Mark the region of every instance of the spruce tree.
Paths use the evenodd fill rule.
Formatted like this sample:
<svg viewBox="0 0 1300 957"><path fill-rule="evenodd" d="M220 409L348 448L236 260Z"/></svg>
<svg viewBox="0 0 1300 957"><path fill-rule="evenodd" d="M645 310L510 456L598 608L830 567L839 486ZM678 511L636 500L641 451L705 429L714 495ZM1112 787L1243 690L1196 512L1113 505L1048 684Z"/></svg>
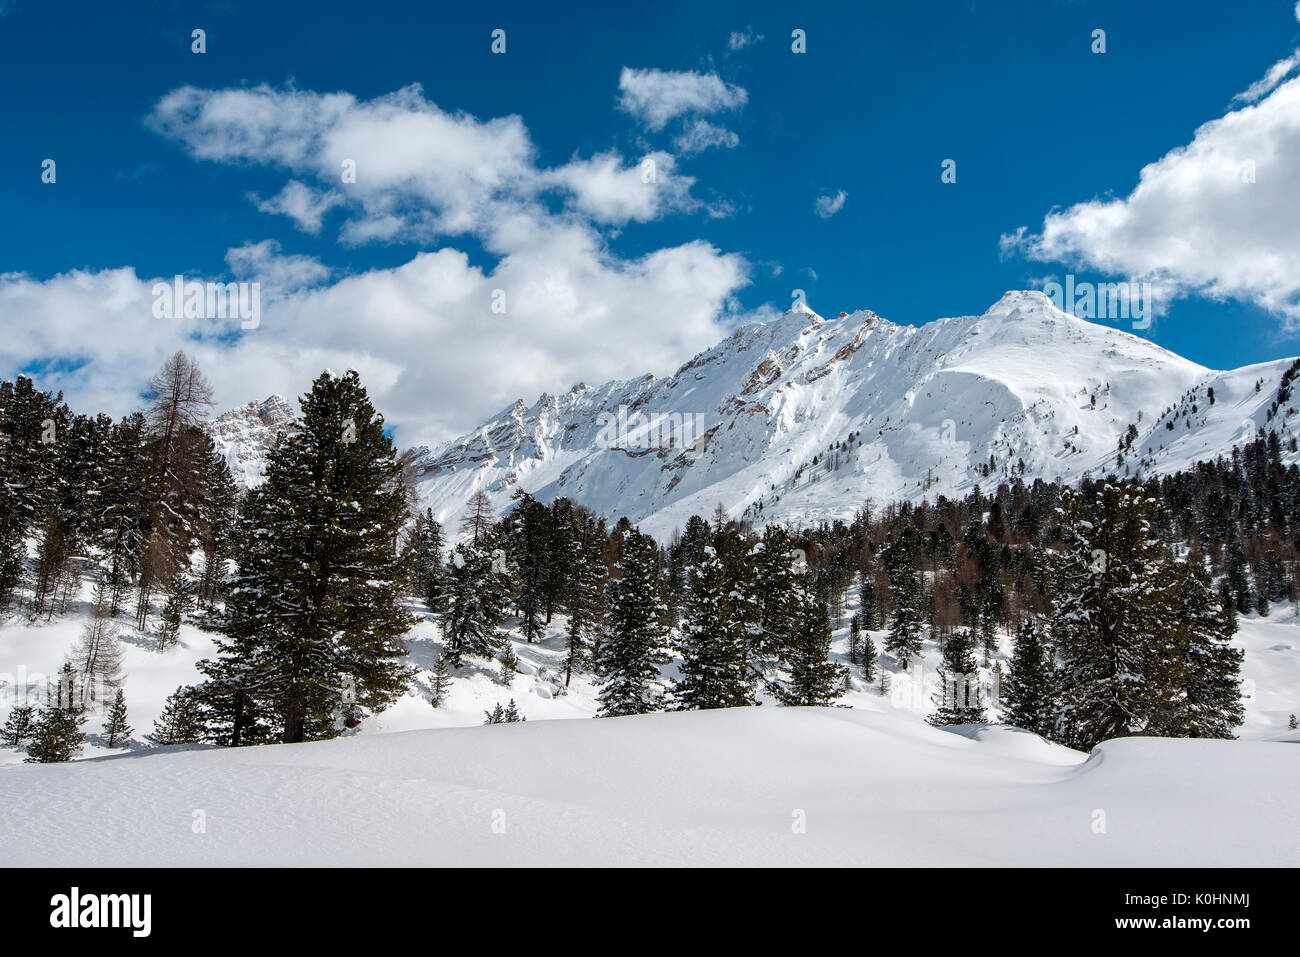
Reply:
<svg viewBox="0 0 1300 957"><path fill-rule="evenodd" d="M324 372L301 400L300 426L269 454L264 483L249 495L241 515L238 571L229 590L220 658L203 668L219 689L250 699L253 708L275 715L284 743L337 735L333 718L342 694L352 694L351 715L382 711L405 692L412 672L399 661L406 653L405 634L413 623L401 600L410 571L396 547L406 514L406 491L392 443L355 370L340 376Z"/></svg>
<svg viewBox="0 0 1300 957"><path fill-rule="evenodd" d="M1057 707L1054 672L1052 657L1046 647L1041 630L1031 622L1025 621L1018 631L1002 696L1004 701L1002 722L1048 738L1053 737L1056 731Z"/></svg>
<svg viewBox="0 0 1300 957"><path fill-rule="evenodd" d="M641 714L659 709L659 666L668 660L662 649L667 632L660 619L667 609L661 599L657 568L657 549L653 539L632 528L624 535L621 556L616 568L617 580L612 587L613 595L609 616L609 633L603 647L599 717Z"/></svg>
<svg viewBox="0 0 1300 957"><path fill-rule="evenodd" d="M203 740L205 732L199 697L193 688L181 686L167 699L163 711L156 720L152 733L146 736L154 745L163 746L197 743Z"/></svg>
<svg viewBox="0 0 1300 957"><path fill-rule="evenodd" d="M752 679L748 672L744 625L737 619L735 601L736 593L715 550L707 545L698 565L690 569L686 613L682 628L680 677L673 688L677 708L682 710L736 707L754 703Z"/></svg>
<svg viewBox="0 0 1300 957"><path fill-rule="evenodd" d="M968 630L958 629L949 636L944 645L941 663L937 673L939 680L934 693L935 713L927 719L933 726L979 723L987 721L974 654L974 642Z"/></svg>
<svg viewBox="0 0 1300 957"><path fill-rule="evenodd" d="M65 663L57 679L50 684L46 704L41 707L31 731L26 761L30 763L57 763L69 761L78 755L84 743L85 735L81 729L85 719L85 711L80 702L80 694L77 687L75 671L70 663Z"/></svg>
<svg viewBox="0 0 1300 957"><path fill-rule="evenodd" d="M35 718L35 709L32 705L17 705L10 711L5 724L0 731L0 740L6 745L12 747L20 747L32 734Z"/></svg>
<svg viewBox="0 0 1300 957"><path fill-rule="evenodd" d="M904 670L909 668L909 660L921 654L926 618L923 586L918 575L909 562L899 567L894 587L894 610L891 618L889 633L884 643L884 650L899 660Z"/></svg>
<svg viewBox="0 0 1300 957"><path fill-rule="evenodd" d="M874 680L878 669L877 660L878 651L870 635L864 633L860 652L861 670L863 680L869 683Z"/></svg>
<svg viewBox="0 0 1300 957"><path fill-rule="evenodd" d="M430 684L430 700L432 707L437 708L446 698L450 691L452 680L451 670L446 653L442 652L438 656L431 671Z"/></svg>
<svg viewBox="0 0 1300 957"><path fill-rule="evenodd" d="M1168 551L1155 535L1159 506L1140 489L1108 485L1102 487L1091 504L1081 492L1063 495L1060 533L1063 545L1050 559L1053 612L1050 635L1062 661L1061 690L1064 742L1085 752L1109 738L1150 732L1173 707L1179 691L1176 584Z"/></svg>
<svg viewBox="0 0 1300 957"><path fill-rule="evenodd" d="M484 532L478 543L467 542L456 545L446 568L442 630L449 662L454 667L460 667L466 655L490 658L495 656L502 640L498 628L504 617L508 576L493 548L488 533Z"/></svg>
<svg viewBox="0 0 1300 957"><path fill-rule="evenodd" d="M519 662L514 650L512 641L504 635L501 642L500 663L498 678L502 684L508 687L517 671Z"/></svg>
<svg viewBox="0 0 1300 957"><path fill-rule="evenodd" d="M1237 627L1235 614L1220 603L1204 561L1197 556L1175 564L1176 596L1178 615L1175 628L1181 659L1176 675L1182 694L1174 703L1162 722L1157 722L1154 731L1174 736L1231 738L1244 719L1239 676L1243 653L1228 644Z"/></svg>
<svg viewBox="0 0 1300 957"><path fill-rule="evenodd" d="M118 688L104 725L103 732L108 747L115 747L119 743L129 738L133 731L127 721L127 710L123 690Z"/></svg>
<svg viewBox="0 0 1300 957"><path fill-rule="evenodd" d="M808 583L801 583L796 592L795 604L797 617L793 640L782 661L789 676L775 683L772 690L783 705L804 706L826 706L838 699L844 692L846 669L830 660L832 632L828 608L813 592Z"/></svg>

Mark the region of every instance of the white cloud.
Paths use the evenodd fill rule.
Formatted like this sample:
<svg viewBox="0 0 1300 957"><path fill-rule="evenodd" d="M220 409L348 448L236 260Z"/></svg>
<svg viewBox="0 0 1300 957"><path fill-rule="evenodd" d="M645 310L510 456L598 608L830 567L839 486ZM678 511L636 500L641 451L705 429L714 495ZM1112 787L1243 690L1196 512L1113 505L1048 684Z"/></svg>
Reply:
<svg viewBox="0 0 1300 957"><path fill-rule="evenodd" d="M323 368L356 368L403 444L444 439L470 428L516 399L564 389L573 383L669 371L724 336L751 268L744 258L697 240L624 259L615 253L601 228L644 222L670 212L697 209L716 215L689 195L693 182L666 152L650 153L655 176L647 182L643 163L609 152L539 169L528 133L519 117L485 121L440 110L413 87L376 100L271 88L205 91L186 87L162 97L148 122L198 158L235 165L255 164L287 170L287 184L265 209L311 225L333 194L346 212L342 241L363 242L460 232L476 236L489 255L486 265L451 247L418 253L401 265L336 278L320 260L287 252L274 240L246 243L225 255L232 276L265 282L259 327L241 331L238 321L160 320L152 316L152 279L127 269L67 273L41 281L21 274L0 275L0 310L10 331L0 343L0 376L57 359L65 369L56 382L77 408L124 413L136 403L139 388L169 353L180 347L194 354L215 384L220 409L276 392L296 397ZM342 183L338 174L343 158L356 159L356 184ZM492 311L504 294L505 314Z"/></svg>
<svg viewBox="0 0 1300 957"><path fill-rule="evenodd" d="M264 201L257 197L253 197L259 211L266 213L285 215L294 221L298 228L312 235L318 235L321 229L324 215L331 209L343 203L342 197L332 190L315 190L297 180L290 180L277 196Z"/></svg>
<svg viewBox="0 0 1300 957"><path fill-rule="evenodd" d="M716 73L700 73L692 71L666 71L655 69L641 70L624 67L619 78L620 108L634 116L652 131L661 130L672 120L680 116L737 109L746 105L749 96L744 88L724 82Z"/></svg>
<svg viewBox="0 0 1300 957"><path fill-rule="evenodd" d="M728 40L728 49L733 52L762 41L764 39L762 35L756 34L752 26L751 26L740 32L732 31Z"/></svg>
<svg viewBox="0 0 1300 957"><path fill-rule="evenodd" d="M303 255L282 255L279 241L265 240L228 250L225 259L232 275L240 281L259 281L263 287L263 294L279 298L319 285L329 279L332 271L316 258Z"/></svg>
<svg viewBox="0 0 1300 957"><path fill-rule="evenodd" d="M1003 252L1017 252L1039 261L1084 265L1112 275L1163 283L1172 294L1195 294L1253 302L1284 317L1292 325L1300 319L1300 188L1300 77L1281 84L1257 102L1200 126L1190 144L1176 149L1142 169L1137 187L1124 199L1093 199L1047 215L1038 234L1023 228L1002 238Z"/></svg>
<svg viewBox="0 0 1300 957"><path fill-rule="evenodd" d="M687 125L683 132L675 138L674 145L681 154L694 154L713 147L734 148L739 144L739 136L734 132L712 124L702 119L697 119Z"/></svg>
<svg viewBox="0 0 1300 957"><path fill-rule="evenodd" d="M823 219L827 219L833 216L844 207L848 194L846 190L840 189L833 195L828 194L817 197L814 204L816 215Z"/></svg>
<svg viewBox="0 0 1300 957"><path fill-rule="evenodd" d="M1300 52L1296 52L1273 65L1262 78L1254 83L1245 91L1236 95L1233 100L1234 105L1245 103L1255 103L1274 89L1292 72L1300 65Z"/></svg>
<svg viewBox="0 0 1300 957"><path fill-rule="evenodd" d="M622 157L615 153L601 154L586 160L575 160L549 174L549 180L564 186L571 195L571 207L600 223L621 225L630 221L647 222L669 210L686 211L699 206L688 194L694 178L675 174L676 163L672 155L656 150L633 165L625 166Z"/></svg>

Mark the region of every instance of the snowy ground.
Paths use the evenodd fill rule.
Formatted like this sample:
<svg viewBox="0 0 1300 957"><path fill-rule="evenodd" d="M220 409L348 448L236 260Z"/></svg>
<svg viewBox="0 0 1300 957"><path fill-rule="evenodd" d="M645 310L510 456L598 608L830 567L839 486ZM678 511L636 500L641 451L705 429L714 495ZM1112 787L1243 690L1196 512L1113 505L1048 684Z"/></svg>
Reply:
<svg viewBox="0 0 1300 957"><path fill-rule="evenodd" d="M883 655L889 691L855 678L839 709L792 709L776 707L592 721L550 721L594 715L596 689L581 675L564 690L560 673L564 619L558 616L537 645L515 640L521 670L505 688L494 663L474 663L458 672L449 698L436 710L428 704L427 671L395 706L337 742L231 750L147 748L142 741L169 692L198 678L193 663L212 651L211 636L187 623L178 646L160 654L152 638L123 626L127 698L136 741L112 752L93 741L71 765L24 765L20 751L0 748L0 843L9 864L811 864L1300 865L1300 817L1294 799L1300 780L1300 734L1286 732L1287 715L1300 710L1300 622L1282 607L1271 618L1243 617L1236 643L1246 651L1247 722L1236 742L1128 739L1106 743L1089 757L1012 729L985 726L939 731L924 724L938 653L930 646L906 673ZM76 639L82 618L76 614L45 624L14 617L0 626L0 692L12 696L15 681L40 688ZM427 670L440 650L437 627L426 619L411 633L410 663ZM485 711L513 697L528 723L482 728ZM844 659L847 627L838 628L834 652Z"/></svg>
<svg viewBox="0 0 1300 957"><path fill-rule="evenodd" d="M362 736L304 745L126 755L73 764L0 768L0 844L10 865L811 865L1294 865L1300 862L1295 798L1300 769L1292 744L1139 739L1107 742L1088 758L1012 729L979 726L944 732L904 718L851 709L760 708L586 721L561 721Z"/></svg>

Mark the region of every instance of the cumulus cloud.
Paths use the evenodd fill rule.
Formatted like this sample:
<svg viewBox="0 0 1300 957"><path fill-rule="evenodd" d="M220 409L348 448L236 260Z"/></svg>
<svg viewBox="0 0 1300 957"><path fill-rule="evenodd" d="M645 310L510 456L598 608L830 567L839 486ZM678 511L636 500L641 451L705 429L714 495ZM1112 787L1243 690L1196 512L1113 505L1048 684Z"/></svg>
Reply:
<svg viewBox="0 0 1300 957"><path fill-rule="evenodd" d="M666 152L656 151L645 156L637 164L627 165L618 153L600 154L585 160L576 159L548 174L548 181L563 185L571 196L570 206L599 223L621 225L630 221L645 222L658 218L665 211L687 211L700 205L688 194L694 178L676 174L675 158Z"/></svg>
<svg viewBox="0 0 1300 957"><path fill-rule="evenodd" d="M846 190L840 189L834 194L825 194L816 198L814 208L816 215L823 219L827 219L833 216L844 207L848 194Z"/></svg>
<svg viewBox="0 0 1300 957"><path fill-rule="evenodd" d="M0 375L58 362L58 384L76 407L124 413L136 404L139 387L172 350L185 348L209 371L222 409L276 392L296 397L323 368L357 368L402 444L447 439L516 400L566 388L573 383L666 372L723 337L737 309L735 293L750 281L746 259L699 240L620 257L606 232L682 210L716 214L690 196L693 181L667 152L626 159L614 151L541 168L527 130L519 117L484 120L441 110L413 86L376 100L265 87L214 91L184 87L162 97L147 122L199 160L285 171L286 186L258 207L311 228L330 208L345 211L340 238L347 243L464 233L479 239L475 258L442 242L397 266L339 275L318 259L284 250L276 240L249 242L225 253L229 276L185 276L189 279L247 279L264 283L259 326L245 331L237 320L164 320L153 316L153 285L173 278L138 275L132 268L70 272L42 280L20 274L0 275L0 310L10 331L0 344ZM345 159L355 162L355 183L341 177Z"/></svg>
<svg viewBox="0 0 1300 957"><path fill-rule="evenodd" d="M1290 326L1300 322L1300 191L1294 186L1300 179L1300 77L1279 84L1254 102L1201 126L1189 142L1142 169L1137 187L1123 199L1096 198L1047 215L1037 233L1024 227L1002 238L1003 253L1019 253L1033 260L1086 266L1113 275L1162 283L1164 288L1180 295L1195 294L1253 302L1283 317Z"/></svg>
<svg viewBox="0 0 1300 957"><path fill-rule="evenodd" d="M691 71L666 71L655 69L640 70L624 67L619 78L620 108L629 113L653 131L661 130L674 118L692 114L707 114L741 108L747 103L748 95L744 88L724 82L716 73L702 73Z"/></svg>

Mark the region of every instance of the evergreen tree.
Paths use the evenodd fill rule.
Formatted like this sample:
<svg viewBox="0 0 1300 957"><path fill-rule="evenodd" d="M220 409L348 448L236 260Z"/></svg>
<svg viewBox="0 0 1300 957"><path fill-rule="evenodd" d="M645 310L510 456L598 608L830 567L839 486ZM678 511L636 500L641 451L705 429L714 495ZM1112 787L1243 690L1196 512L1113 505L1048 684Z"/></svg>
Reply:
<svg viewBox="0 0 1300 957"><path fill-rule="evenodd" d="M869 573L864 573L862 583L860 587L860 601L859 614L864 628L868 630L880 629L883 618L881 612L879 596L877 595L875 582Z"/></svg>
<svg viewBox="0 0 1300 957"><path fill-rule="evenodd" d="M1002 718L1003 723L1050 738L1055 735L1057 708L1053 662L1044 642L1044 637L1040 629L1027 620L1019 628L1003 692L1004 708Z"/></svg>
<svg viewBox="0 0 1300 957"><path fill-rule="evenodd" d="M300 427L269 454L264 483L248 495L241 516L239 539L240 565L229 592L219 658L202 668L216 686L210 693L247 701L252 711L275 714L285 743L337 735L334 718L341 696L350 693L349 724L361 714L381 711L404 693L412 672L398 661L406 652L404 636L413 623L401 600L410 573L396 546L406 514L406 491L393 446L355 371L339 376L324 372L301 401Z"/></svg>
<svg viewBox="0 0 1300 957"><path fill-rule="evenodd" d="M597 525L585 518L575 532L568 596L566 601L569 617L565 632L566 636L564 666L566 688L575 670L580 670L586 665L593 646L603 624L603 598L606 571L603 554L604 536Z"/></svg>
<svg viewBox="0 0 1300 957"><path fill-rule="evenodd" d="M197 743L203 740L205 732L201 704L194 688L180 686L167 700L162 712L155 722L153 732L146 736L153 744L160 746Z"/></svg>
<svg viewBox="0 0 1300 957"><path fill-rule="evenodd" d="M832 632L827 606L804 583L796 591L796 628L792 643L783 660L789 674L788 678L775 684L773 689L781 704L803 706L823 706L831 704L843 694L847 670L830 660Z"/></svg>
<svg viewBox="0 0 1300 957"><path fill-rule="evenodd" d="M1158 521L1157 504L1139 489L1105 485L1090 505L1080 493L1067 493L1063 498L1060 533L1063 547L1051 557L1053 598L1052 638L1061 660L1064 743L1086 752L1108 738L1144 733L1158 725L1179 695L1176 626L1179 615L1169 553L1153 532Z"/></svg>
<svg viewBox="0 0 1300 957"><path fill-rule="evenodd" d="M1213 588L1209 573L1203 560L1194 557L1175 566L1178 615L1175 626L1177 646L1182 654L1176 675L1183 694L1175 702L1163 723L1158 722L1153 730L1172 736L1231 738L1244 717L1239 676L1243 653L1228 644L1237 627L1236 616L1222 606Z"/></svg>
<svg viewBox="0 0 1300 957"><path fill-rule="evenodd" d="M30 737L34 728L34 706L24 704L13 708L8 715L5 725L0 730L0 740L6 745L12 747L21 747L26 740Z"/></svg>
<svg viewBox="0 0 1300 957"><path fill-rule="evenodd" d="M869 634L864 634L860 651L861 671L863 680L869 683L874 680L878 668L877 661L878 650Z"/></svg>
<svg viewBox="0 0 1300 957"><path fill-rule="evenodd" d="M968 630L958 629L951 634L945 642L940 666L937 673L939 680L933 695L937 710L927 721L934 726L979 723L987 721L973 649L973 640Z"/></svg>
<svg viewBox="0 0 1300 957"><path fill-rule="evenodd" d="M796 558L787 532L779 526L769 525L764 532L763 540L754 547L755 575L755 592L759 608L758 631L754 643L754 653L770 660L779 659L793 644L798 614Z"/></svg>
<svg viewBox="0 0 1300 957"><path fill-rule="evenodd" d="M609 617L609 633L604 645L601 665L603 681L599 694L600 708L597 716L633 715L658 710L660 706L658 696L659 666L668 660L661 650L667 633L660 620L667 608L661 600L657 569L657 549L653 539L632 528L624 535Z"/></svg>
<svg viewBox="0 0 1300 957"><path fill-rule="evenodd" d="M503 637L501 643L499 679L502 684L508 687L517 671L519 662L514 650L512 641L507 637Z"/></svg>
<svg viewBox="0 0 1300 957"><path fill-rule="evenodd" d="M451 670L446 653L442 652L436 659L431 673L430 686L430 699L432 707L437 708L446 698L450 692L452 681Z"/></svg>
<svg viewBox="0 0 1300 957"><path fill-rule="evenodd" d="M505 614L507 570L500 562L500 553L494 558L487 533L477 542L461 543L454 548L446 570L442 630L449 662L454 667L460 667L466 654L488 658L494 657L502 641L497 629Z"/></svg>
<svg viewBox="0 0 1300 957"><path fill-rule="evenodd" d="M31 731L26 761L30 763L57 763L69 761L78 755L84 743L85 735L81 728L85 719L85 713L81 703L74 670L70 663L65 663L57 680L51 683L45 705L41 707Z"/></svg>
<svg viewBox="0 0 1300 957"><path fill-rule="evenodd" d="M910 659L919 655L923 646L923 637L927 615L924 608L924 592L920 579L909 561L899 568L894 587L894 610L890 623L889 633L884 643L884 650L899 660L904 670L908 669Z"/></svg>
<svg viewBox="0 0 1300 957"><path fill-rule="evenodd" d="M123 690L118 688L104 725L103 732L107 740L107 747L115 747L119 743L129 738L133 731L127 721L127 710Z"/></svg>
<svg viewBox="0 0 1300 957"><path fill-rule="evenodd" d="M859 617L855 615L851 620L850 625L850 629L848 653L848 657L850 665L858 665L862 652L862 631Z"/></svg>
<svg viewBox="0 0 1300 957"><path fill-rule="evenodd" d="M682 659L679 678L673 689L677 708L683 710L734 707L753 704L753 682L748 672L744 625L737 620L735 602L736 593L715 550L709 545L704 551L700 563L690 570L689 588L681 645Z"/></svg>
<svg viewBox="0 0 1300 957"><path fill-rule="evenodd" d="M180 628L185 614L191 606L194 590L188 579L181 575L175 575L169 584L165 603L160 616L160 622L157 634L157 644L160 651L172 646L178 641Z"/></svg>

